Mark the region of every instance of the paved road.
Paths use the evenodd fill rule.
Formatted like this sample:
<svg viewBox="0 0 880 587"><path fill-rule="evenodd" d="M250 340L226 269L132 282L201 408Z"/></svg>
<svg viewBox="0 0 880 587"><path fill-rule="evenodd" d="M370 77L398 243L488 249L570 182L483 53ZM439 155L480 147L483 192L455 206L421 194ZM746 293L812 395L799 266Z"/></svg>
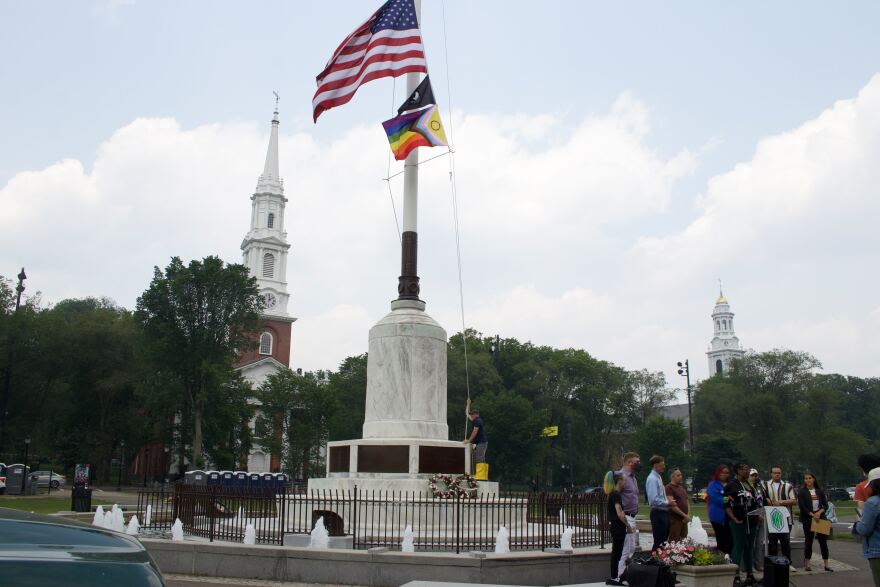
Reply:
<svg viewBox="0 0 880 587"><path fill-rule="evenodd" d="M831 560L856 568L858 570L829 573L816 569L810 575L799 570L790 576L792 587L832 587L836 586L855 587L875 587L866 561L861 556L861 545L853 540L834 540L829 542ZM178 575L168 575L166 579L168 587L329 587L325 585L318 586L311 584L265 581L197 578ZM821 569L821 561L814 559L812 568Z"/></svg>

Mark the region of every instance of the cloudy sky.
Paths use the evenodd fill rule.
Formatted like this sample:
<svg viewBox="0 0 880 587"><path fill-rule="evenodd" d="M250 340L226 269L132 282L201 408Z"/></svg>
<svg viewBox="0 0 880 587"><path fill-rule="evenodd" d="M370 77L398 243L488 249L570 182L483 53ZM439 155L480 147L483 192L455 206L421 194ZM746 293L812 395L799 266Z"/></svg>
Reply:
<svg viewBox="0 0 880 587"><path fill-rule="evenodd" d="M844 8L824 2L534 2L423 0L423 31L434 86L454 149L461 229L465 322L480 331L560 347L577 347L631 369L663 370L676 387L675 362L689 357L695 377L706 377L712 311L720 277L736 316L736 330L747 349L791 348L813 352L830 372L876 377L880 352L880 38L876 33L880 4L850 1ZM310 3L134 0L18 2L0 0L0 88L0 275L12 277L25 265L29 291L41 290L46 304L70 297L107 296L132 309L156 265L214 254L235 263L250 219L250 200L264 158L275 89L281 94L281 169L289 199L286 230L292 246L288 274L294 325L293 367L334 369L342 358L366 351L368 328L388 311L399 269L398 235L387 185L388 149L380 124L404 98L403 81L380 80L363 87L351 103L310 121L314 78L339 42L379 5L366 0ZM420 276L428 311L452 333L461 329L448 156L420 167ZM398 213L403 192L399 178L390 182Z"/></svg>

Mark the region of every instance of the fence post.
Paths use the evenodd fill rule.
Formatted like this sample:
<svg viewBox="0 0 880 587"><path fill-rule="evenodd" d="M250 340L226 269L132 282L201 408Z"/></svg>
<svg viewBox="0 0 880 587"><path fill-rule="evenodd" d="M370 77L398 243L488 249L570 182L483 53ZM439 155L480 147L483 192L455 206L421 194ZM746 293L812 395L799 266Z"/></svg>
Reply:
<svg viewBox="0 0 880 587"><path fill-rule="evenodd" d="M353 549L357 549L359 545L358 536L358 489L356 484L353 490L354 494L353 501L352 530L353 538Z"/></svg>
<svg viewBox="0 0 880 587"><path fill-rule="evenodd" d="M180 485L176 484L175 483L174 488L172 502L172 517L173 519L171 523L173 524L175 520L179 518Z"/></svg>
<svg viewBox="0 0 880 587"><path fill-rule="evenodd" d="M455 550L456 554L460 554L461 532L461 496L457 491L454 495L455 501L454 517L455 521Z"/></svg>
<svg viewBox="0 0 880 587"><path fill-rule="evenodd" d="M213 542L214 537L215 525L215 513L216 503L214 491L212 490L209 495L209 511L208 520L210 525L209 532L209 541Z"/></svg>
<svg viewBox="0 0 880 587"><path fill-rule="evenodd" d="M546 544L546 519L547 515L546 502L546 493L541 491L539 504L540 508L539 513L541 521L541 550L544 551Z"/></svg>

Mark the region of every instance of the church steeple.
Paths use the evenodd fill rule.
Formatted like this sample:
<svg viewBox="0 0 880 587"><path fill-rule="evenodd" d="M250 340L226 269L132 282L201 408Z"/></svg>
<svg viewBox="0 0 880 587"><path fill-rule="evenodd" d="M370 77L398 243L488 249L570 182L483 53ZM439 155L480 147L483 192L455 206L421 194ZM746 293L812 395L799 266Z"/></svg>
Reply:
<svg viewBox="0 0 880 587"><path fill-rule="evenodd" d="M283 182L280 177L279 167L278 146L278 138L279 114L276 106L271 123L270 138L263 172L258 181L257 189L257 193L265 192L283 195Z"/></svg>
<svg viewBox="0 0 880 587"><path fill-rule="evenodd" d="M288 201L284 194L283 180L280 176L278 140L279 116L276 99L276 106L271 122L269 142L263 172L259 177L255 192L251 197L252 205L250 228L241 245L243 253L243 263L249 268L251 275L257 278L259 288L265 300L264 318L269 318L293 321L288 312L289 297L286 278L287 258L290 247L285 229L285 208Z"/></svg>
<svg viewBox="0 0 880 587"><path fill-rule="evenodd" d="M713 321L714 333L707 352L710 376L722 373L729 368L731 359L743 357L744 353L734 329L733 322L734 313L730 311L730 307L727 299L724 295L719 282L719 295L717 299L711 316Z"/></svg>

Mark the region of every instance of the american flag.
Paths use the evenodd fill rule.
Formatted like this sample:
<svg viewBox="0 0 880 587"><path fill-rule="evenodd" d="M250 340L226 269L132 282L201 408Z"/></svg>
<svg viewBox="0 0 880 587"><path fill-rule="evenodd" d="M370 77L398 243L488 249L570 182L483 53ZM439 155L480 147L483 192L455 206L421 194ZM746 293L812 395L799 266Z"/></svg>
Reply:
<svg viewBox="0 0 880 587"><path fill-rule="evenodd" d="M326 110L347 103L362 84L383 77L394 77L413 72L427 73L427 67L415 9L414 0L389 0L363 24L347 37L336 50L325 68L317 77L318 88L313 99L314 121Z"/></svg>

